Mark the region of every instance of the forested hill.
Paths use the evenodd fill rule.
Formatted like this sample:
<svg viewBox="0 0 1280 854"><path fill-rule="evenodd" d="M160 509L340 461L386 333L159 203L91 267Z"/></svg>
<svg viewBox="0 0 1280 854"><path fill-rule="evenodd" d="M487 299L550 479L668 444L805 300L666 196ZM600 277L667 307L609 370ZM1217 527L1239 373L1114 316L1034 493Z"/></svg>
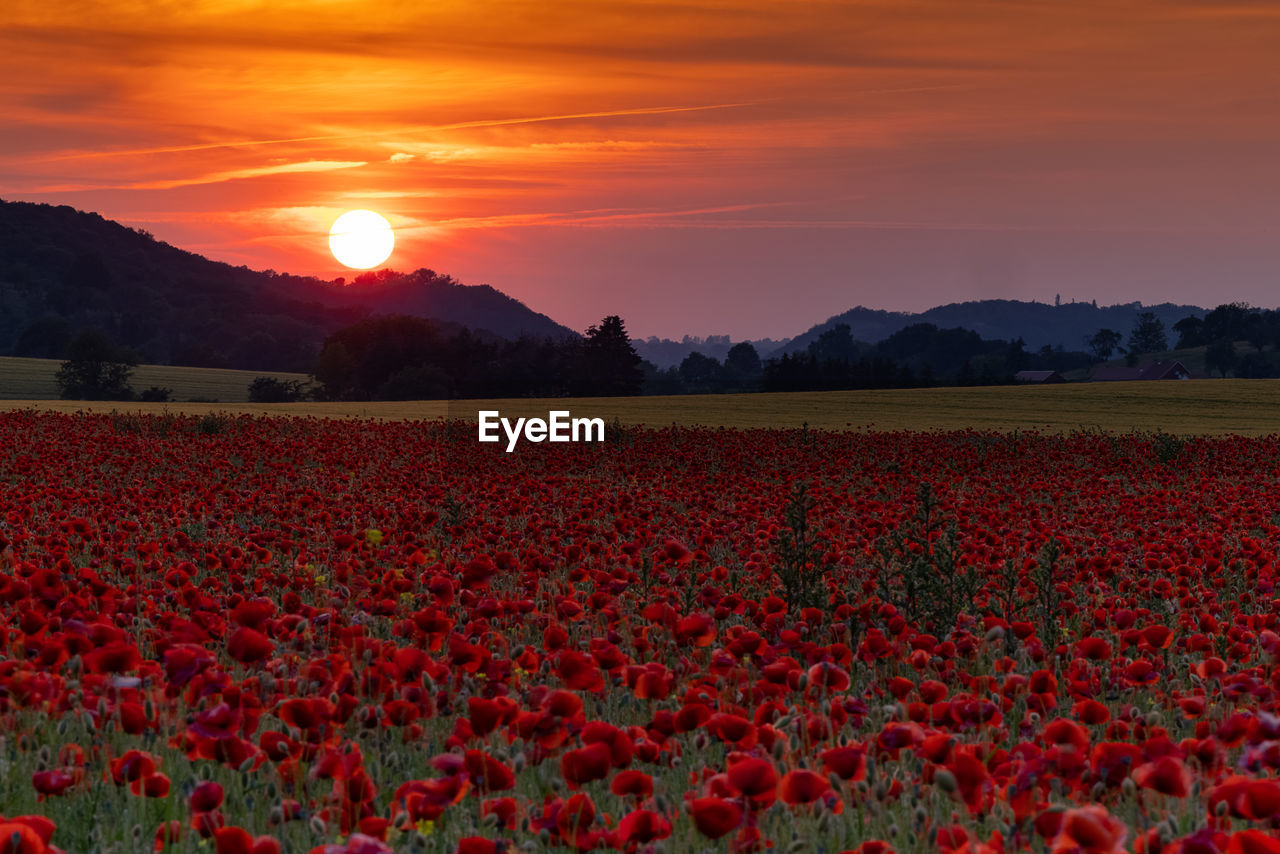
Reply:
<svg viewBox="0 0 1280 854"><path fill-rule="evenodd" d="M978 333L982 338L1011 341L1021 338L1028 350L1038 350L1046 345L1071 351L1085 349L1085 340L1102 328L1112 329L1127 336L1139 311L1151 311L1170 330L1177 321L1191 315L1202 317L1207 311L1201 307L1168 303L1146 306L1136 302L1102 307L1088 302L1067 302L1060 305L1010 300L983 300L942 305L917 314L876 310L859 306L820 323L790 341L775 354L802 352L824 332L841 324L848 325L855 340L871 343L883 341L895 332L917 323L929 323L943 329L960 327Z"/></svg>
<svg viewBox="0 0 1280 854"><path fill-rule="evenodd" d="M0 200L0 354L59 358L72 335L85 328L98 328L116 343L133 348L145 362L233 368L310 371L325 336L372 314L407 314L483 330L505 337L562 338L576 333L489 286L468 286L427 269L405 274L364 274L347 284L236 267L184 251L101 216L67 207Z"/></svg>

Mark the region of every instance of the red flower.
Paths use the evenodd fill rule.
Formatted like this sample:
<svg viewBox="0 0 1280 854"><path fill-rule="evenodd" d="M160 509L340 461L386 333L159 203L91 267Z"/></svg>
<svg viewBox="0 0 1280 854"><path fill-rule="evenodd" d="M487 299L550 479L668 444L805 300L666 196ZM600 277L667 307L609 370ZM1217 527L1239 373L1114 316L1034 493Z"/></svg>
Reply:
<svg viewBox="0 0 1280 854"><path fill-rule="evenodd" d="M635 796L642 800L652 795L654 788L651 776L641 771L632 769L622 771L616 775L611 782L610 789L616 796Z"/></svg>
<svg viewBox="0 0 1280 854"><path fill-rule="evenodd" d="M1052 850L1055 854L1122 854L1124 840L1127 834L1127 829L1123 822L1110 815L1104 807L1097 805L1090 805L1078 809L1066 810L1063 814L1058 835L1054 838Z"/></svg>
<svg viewBox="0 0 1280 854"><path fill-rule="evenodd" d="M634 811L622 818L616 831L620 840L625 840L629 849L637 842L642 845L669 837L671 833L671 826L665 817L653 811L641 809Z"/></svg>
<svg viewBox="0 0 1280 854"><path fill-rule="evenodd" d="M607 777L611 769L611 753L608 745L604 743L594 743L578 749L566 752L561 758L561 774L572 789L587 783Z"/></svg>
<svg viewBox="0 0 1280 854"><path fill-rule="evenodd" d="M718 839L738 828L742 822L743 813L736 803L717 797L704 797L692 801L689 805L689 811L699 832L711 839Z"/></svg>
<svg viewBox="0 0 1280 854"><path fill-rule="evenodd" d="M1141 787L1149 789L1168 795L1181 798L1188 795L1192 781L1191 774L1181 761L1175 757L1166 755L1140 766L1133 771L1133 779Z"/></svg>
<svg viewBox="0 0 1280 854"><path fill-rule="evenodd" d="M231 633L227 641L228 654L237 661L247 664L255 663L263 660L270 656L274 649L274 644L268 637L254 629L241 626Z"/></svg>
<svg viewBox="0 0 1280 854"><path fill-rule="evenodd" d="M822 752L819 757L823 764L823 768L826 773L834 773L842 779L857 781L865 778L866 768L866 748L858 744L841 747L832 748Z"/></svg>
<svg viewBox="0 0 1280 854"><path fill-rule="evenodd" d="M1280 839L1258 830L1249 829L1235 832L1230 837L1225 854L1280 854Z"/></svg>
<svg viewBox="0 0 1280 854"><path fill-rule="evenodd" d="M188 801L191 809L196 812L208 812L216 809L222 805L224 797L223 787L215 781L203 781L193 789Z"/></svg>
<svg viewBox="0 0 1280 854"><path fill-rule="evenodd" d="M61 796L72 786L76 783L76 779L71 772L61 769L34 772L32 779L33 787L39 795L38 800L42 800L46 796Z"/></svg>
<svg viewBox="0 0 1280 854"><path fill-rule="evenodd" d="M817 800L830 791L830 783L826 778L812 771L804 769L797 769L789 772L782 777L778 787L779 795L784 802L791 805L810 803Z"/></svg>

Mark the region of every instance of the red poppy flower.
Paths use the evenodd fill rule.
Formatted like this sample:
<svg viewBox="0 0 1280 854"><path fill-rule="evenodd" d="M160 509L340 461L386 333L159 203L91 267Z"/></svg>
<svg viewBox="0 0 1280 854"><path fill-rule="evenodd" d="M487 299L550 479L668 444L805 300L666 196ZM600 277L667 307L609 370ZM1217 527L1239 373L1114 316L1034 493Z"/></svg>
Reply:
<svg viewBox="0 0 1280 854"><path fill-rule="evenodd" d="M245 627L241 627L233 631L227 640L227 651L232 658L242 663L249 664L261 661L269 657L274 649L274 644L267 636L253 629Z"/></svg>
<svg viewBox="0 0 1280 854"><path fill-rule="evenodd" d="M578 749L566 752L561 758L561 774L572 789L584 784L607 777L612 766L611 753L607 743L594 743Z"/></svg>
<svg viewBox="0 0 1280 854"><path fill-rule="evenodd" d="M810 803L817 800L830 791L830 783L825 777L809 770L803 769L791 770L781 778L778 788L779 795L784 802L791 805Z"/></svg>
<svg viewBox="0 0 1280 854"><path fill-rule="evenodd" d="M1133 779L1140 787L1150 789L1168 795L1181 798L1189 794L1191 783L1191 774L1182 762L1175 757L1166 755L1137 767L1133 772Z"/></svg>
<svg viewBox="0 0 1280 854"><path fill-rule="evenodd" d="M651 810L639 809L628 813L619 823L617 830L618 838L627 842L628 847L636 844L645 845L651 842L669 837L671 833L671 826L665 817Z"/></svg>
<svg viewBox="0 0 1280 854"><path fill-rule="evenodd" d="M711 839L718 839L738 828L743 821L743 812L739 806L732 801L717 797L704 797L690 801L689 811L699 832Z"/></svg>
<svg viewBox="0 0 1280 854"><path fill-rule="evenodd" d="M1067 810L1063 813L1059 833L1053 840L1052 851L1056 854L1121 854L1127 829L1124 823L1108 813L1104 806L1090 805L1081 808Z"/></svg>

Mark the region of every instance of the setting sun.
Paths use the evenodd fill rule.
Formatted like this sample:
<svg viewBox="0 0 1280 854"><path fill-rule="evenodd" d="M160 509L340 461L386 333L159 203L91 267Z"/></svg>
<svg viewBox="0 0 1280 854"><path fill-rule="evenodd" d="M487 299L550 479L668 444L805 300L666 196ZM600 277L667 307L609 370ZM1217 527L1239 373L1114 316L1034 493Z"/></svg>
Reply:
<svg viewBox="0 0 1280 854"><path fill-rule="evenodd" d="M331 252L337 260L348 267L359 269L370 269L385 262L394 248L395 238L390 223L378 213L368 210L352 210L340 215L331 227L329 241Z"/></svg>

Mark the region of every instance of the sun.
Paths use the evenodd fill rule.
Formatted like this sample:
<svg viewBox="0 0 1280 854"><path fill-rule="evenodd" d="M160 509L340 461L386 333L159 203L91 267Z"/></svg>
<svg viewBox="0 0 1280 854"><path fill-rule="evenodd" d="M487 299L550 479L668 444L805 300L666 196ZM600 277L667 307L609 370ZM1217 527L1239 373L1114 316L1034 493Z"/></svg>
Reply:
<svg viewBox="0 0 1280 854"><path fill-rule="evenodd" d="M339 216L332 225L329 238L330 249L335 258L347 267L358 269L369 269L378 266L387 260L394 248L395 238L390 223L378 213L368 210L351 210Z"/></svg>

